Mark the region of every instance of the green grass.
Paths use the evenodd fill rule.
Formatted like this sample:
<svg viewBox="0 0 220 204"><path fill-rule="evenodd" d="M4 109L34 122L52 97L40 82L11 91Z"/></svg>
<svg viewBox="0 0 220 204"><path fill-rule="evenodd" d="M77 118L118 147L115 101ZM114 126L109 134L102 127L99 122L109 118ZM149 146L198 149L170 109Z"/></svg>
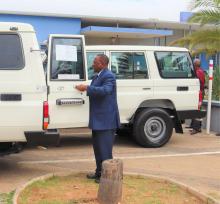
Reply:
<svg viewBox="0 0 220 204"><path fill-rule="evenodd" d="M94 181L86 179L84 174L77 174L63 177L59 177L55 176L51 178L44 181L38 181L32 184L25 189L21 194L19 198L19 204L29 204L31 200L31 202L35 204L74 204L91 203L96 202L98 187L98 185L94 183ZM174 184L168 182L164 182L148 178L141 176L124 176L123 181L123 204L132 204L136 203L141 204L165 204L175 203L177 204L184 203L186 199L189 204L201 203L194 200L197 199L196 198L184 191L178 186Z"/></svg>
<svg viewBox="0 0 220 204"><path fill-rule="evenodd" d="M220 193L214 192L210 192L207 194L215 199L220 200Z"/></svg>
<svg viewBox="0 0 220 204"><path fill-rule="evenodd" d="M0 203L3 204L12 204L13 202L13 198L15 191L13 191L9 193L4 193L0 194Z"/></svg>
<svg viewBox="0 0 220 204"><path fill-rule="evenodd" d="M215 100L220 101L220 67L215 67L213 74L213 78L212 93L212 100ZM208 73L206 76L205 83L208 88L209 81L209 78ZM205 100L208 100L208 93L206 93L206 95L204 97Z"/></svg>

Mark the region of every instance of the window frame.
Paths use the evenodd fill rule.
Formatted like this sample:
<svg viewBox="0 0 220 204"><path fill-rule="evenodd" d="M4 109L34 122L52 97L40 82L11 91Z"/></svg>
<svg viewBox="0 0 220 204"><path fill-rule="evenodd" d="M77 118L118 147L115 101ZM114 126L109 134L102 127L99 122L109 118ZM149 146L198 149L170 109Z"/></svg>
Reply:
<svg viewBox="0 0 220 204"><path fill-rule="evenodd" d="M127 78L128 79L124 78L120 79L116 77L117 80L148 80L150 79L149 66L148 60L147 58L146 51L144 50L110 50L109 53L109 68L112 72L111 68L112 58L112 53L123 53L121 52L128 53L132 53L132 67L133 65L132 73L132 77L131 79ZM143 53L144 58L145 60L147 70L146 68L146 70L147 78L134 78L134 53ZM117 75L113 72L115 75L115 76Z"/></svg>
<svg viewBox="0 0 220 204"><path fill-rule="evenodd" d="M6 68L0 68L0 71L5 71L3 70L12 71L16 71L23 70L25 67L26 66L25 57L23 44L21 36L19 33L13 33L5 32L1 32L0 35L14 35L18 37L20 45L22 57L22 66L20 67L8 68L10 67Z"/></svg>
<svg viewBox="0 0 220 204"><path fill-rule="evenodd" d="M67 82L82 81L86 81L86 73L87 71L85 65L86 64L85 61L85 48L83 43L83 39L81 38L73 38L69 37L55 36L57 37L52 37L51 41L50 50L51 48L50 55L50 69L49 74L50 72L50 78L49 76L50 81L59 82ZM80 40L82 44L81 43L82 47L82 63L84 72L83 75L83 79L53 79L52 76L52 64L53 50L54 40L57 39L78 39Z"/></svg>
<svg viewBox="0 0 220 204"><path fill-rule="evenodd" d="M192 58L189 52L185 51L161 51L157 50L159 51L154 51L154 56L157 66L157 68L161 78L166 79L192 79L196 78L195 71L193 63ZM188 54L188 58L190 61L193 69L191 69L192 76L190 77L166 77L163 76L160 69L159 68L159 63L156 53L159 53L157 52L162 53L166 53L170 52L174 53L175 52L182 53L186 53Z"/></svg>

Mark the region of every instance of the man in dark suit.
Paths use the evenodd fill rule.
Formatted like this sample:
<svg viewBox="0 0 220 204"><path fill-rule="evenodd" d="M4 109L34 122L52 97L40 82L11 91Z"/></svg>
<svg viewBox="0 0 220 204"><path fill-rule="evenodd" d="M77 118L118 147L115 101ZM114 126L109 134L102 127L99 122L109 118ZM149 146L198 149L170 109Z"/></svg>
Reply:
<svg viewBox="0 0 220 204"><path fill-rule="evenodd" d="M80 91L87 91L87 95L89 96L90 102L89 126L92 130L92 134L93 146L96 162L96 170L94 174L88 174L87 178L91 179L95 179L96 182L100 182L99 181L101 174L102 161L113 158L112 154L112 150L115 136L115 131L120 125L119 113L118 108L117 102L116 85L116 80L114 74L107 68L108 66L109 60L107 56L103 54L98 54L94 60L93 65L94 72L98 74L93 78L90 86L82 84L76 86L76 89Z"/></svg>

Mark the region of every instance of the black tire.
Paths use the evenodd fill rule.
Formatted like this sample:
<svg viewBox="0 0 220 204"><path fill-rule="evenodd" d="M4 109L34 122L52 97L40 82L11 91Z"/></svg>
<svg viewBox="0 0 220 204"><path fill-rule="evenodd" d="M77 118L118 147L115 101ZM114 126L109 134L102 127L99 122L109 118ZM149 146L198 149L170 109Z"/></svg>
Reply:
<svg viewBox="0 0 220 204"><path fill-rule="evenodd" d="M4 143L0 143L0 152L2 152L10 150L12 147L12 143L10 142L2 142Z"/></svg>
<svg viewBox="0 0 220 204"><path fill-rule="evenodd" d="M160 147L166 144L169 140L172 134L173 130L173 122L168 113L163 109L156 108L150 109L145 109L138 113L135 117L133 129L133 136L136 142L140 145L144 147Z"/></svg>
<svg viewBox="0 0 220 204"><path fill-rule="evenodd" d="M19 142L17 142L13 144L13 151L14 153L18 153L22 151L24 147L25 143Z"/></svg>

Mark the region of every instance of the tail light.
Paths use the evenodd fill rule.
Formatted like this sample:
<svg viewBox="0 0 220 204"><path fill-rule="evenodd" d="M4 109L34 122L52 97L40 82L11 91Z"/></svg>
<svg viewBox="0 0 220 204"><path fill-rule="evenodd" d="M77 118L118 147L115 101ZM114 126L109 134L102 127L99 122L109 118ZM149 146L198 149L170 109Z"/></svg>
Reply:
<svg viewBox="0 0 220 204"><path fill-rule="evenodd" d="M198 108L198 110L201 110L202 102L199 101Z"/></svg>
<svg viewBox="0 0 220 204"><path fill-rule="evenodd" d="M48 127L49 123L49 105L47 101L46 100L43 104L43 128L45 131Z"/></svg>
<svg viewBox="0 0 220 204"><path fill-rule="evenodd" d="M203 99L202 92L200 89L199 94L199 99L198 106L198 110L201 110L202 103Z"/></svg>

